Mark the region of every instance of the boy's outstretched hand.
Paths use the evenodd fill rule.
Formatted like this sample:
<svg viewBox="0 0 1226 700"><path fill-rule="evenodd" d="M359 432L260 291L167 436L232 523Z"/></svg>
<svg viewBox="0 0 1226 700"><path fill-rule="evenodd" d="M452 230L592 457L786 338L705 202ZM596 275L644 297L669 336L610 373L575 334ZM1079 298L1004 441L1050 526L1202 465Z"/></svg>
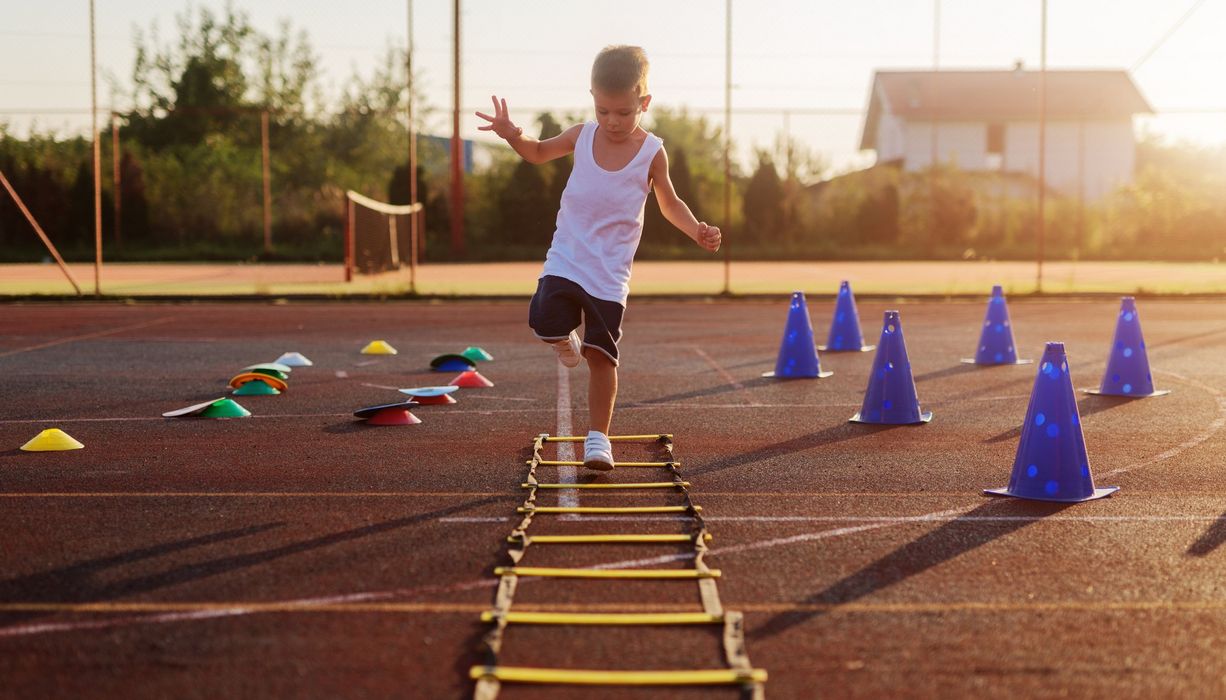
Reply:
<svg viewBox="0 0 1226 700"><path fill-rule="evenodd" d="M699 222L696 236L696 240L699 245L710 252L717 252L721 246L722 236L720 229L715 226L710 226L704 222Z"/></svg>
<svg viewBox="0 0 1226 700"><path fill-rule="evenodd" d="M492 131L504 139L509 139L522 133L522 129L514 125L509 118L506 100L491 96L494 107L494 116L479 112L474 113L479 117L491 123L477 128L479 130Z"/></svg>

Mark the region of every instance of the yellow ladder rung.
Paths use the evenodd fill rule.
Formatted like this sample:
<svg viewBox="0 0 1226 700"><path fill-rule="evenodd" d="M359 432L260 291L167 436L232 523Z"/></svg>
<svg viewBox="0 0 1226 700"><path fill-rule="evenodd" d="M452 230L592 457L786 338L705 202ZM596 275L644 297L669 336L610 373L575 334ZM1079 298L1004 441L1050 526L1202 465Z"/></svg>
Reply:
<svg viewBox="0 0 1226 700"><path fill-rule="evenodd" d="M578 544L601 543L687 543L693 541L693 535L677 534L593 534L591 535L547 535L533 536L528 539L534 544ZM712 540L712 536L708 533L704 533L703 539L708 542ZM519 542L520 538L509 536L507 542Z"/></svg>
<svg viewBox="0 0 1226 700"><path fill-rule="evenodd" d="M640 514L671 513L685 513L690 512L689 506L650 506L628 507L540 507L528 508L521 506L516 509L516 513L559 514ZM701 513L701 506L694 506L693 511Z"/></svg>
<svg viewBox="0 0 1226 700"><path fill-rule="evenodd" d="M514 575L527 577L613 579L689 579L718 578L722 573L717 569L702 571L694 569L594 569L535 567L497 567L494 572L496 576Z"/></svg>
<svg viewBox="0 0 1226 700"><path fill-rule="evenodd" d="M652 482L630 483L592 483L578 484L556 483L538 483L535 488L544 489L658 489L691 486L690 482L684 481L680 482ZM521 488L526 489L534 488L531 483L521 483Z"/></svg>
<svg viewBox="0 0 1226 700"><path fill-rule="evenodd" d="M502 682L583 685L672 686L705 685L738 685L767 682L768 674L764 669L659 670L647 671L560 669L500 666L473 666L470 671L471 679L491 678Z"/></svg>
<svg viewBox="0 0 1226 700"><path fill-rule="evenodd" d="M646 435L609 435L608 439L615 442L622 441L653 441L663 439L672 439L673 434L648 434ZM582 442L586 440L586 436L549 436L544 439L545 442Z"/></svg>
<svg viewBox="0 0 1226 700"><path fill-rule="evenodd" d="M626 467L648 467L665 468L670 466L681 467L680 461L662 462L626 462L614 460L614 466L619 468ZM561 461L557 460L541 460L536 463L540 466L583 466L584 462L568 460ZM531 465L532 463L531 459L525 463Z"/></svg>
<svg viewBox="0 0 1226 700"><path fill-rule="evenodd" d="M580 613L528 612L508 611L501 616L508 623L517 624L566 625L680 625L703 624L723 624L724 615L699 612L662 613ZM498 618L498 612L486 611L481 616L482 622L495 622Z"/></svg>

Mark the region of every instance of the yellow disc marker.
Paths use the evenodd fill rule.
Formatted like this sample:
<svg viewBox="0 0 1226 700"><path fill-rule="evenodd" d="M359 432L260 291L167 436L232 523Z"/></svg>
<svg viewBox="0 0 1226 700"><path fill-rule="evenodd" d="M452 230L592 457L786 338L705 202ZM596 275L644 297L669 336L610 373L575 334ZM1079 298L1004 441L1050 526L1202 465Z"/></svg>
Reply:
<svg viewBox="0 0 1226 700"><path fill-rule="evenodd" d="M58 428L45 429L19 449L26 451L62 451L80 449L84 448L83 444Z"/></svg>
<svg viewBox="0 0 1226 700"><path fill-rule="evenodd" d="M384 340L374 340L369 343L361 350L361 354L386 355L392 355L397 354L397 350Z"/></svg>

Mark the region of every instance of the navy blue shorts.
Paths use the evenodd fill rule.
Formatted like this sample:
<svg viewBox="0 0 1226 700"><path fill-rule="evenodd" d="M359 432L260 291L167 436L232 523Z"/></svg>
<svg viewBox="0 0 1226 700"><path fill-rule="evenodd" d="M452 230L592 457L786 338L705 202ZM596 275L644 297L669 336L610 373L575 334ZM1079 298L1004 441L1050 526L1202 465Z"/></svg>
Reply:
<svg viewBox="0 0 1226 700"><path fill-rule="evenodd" d="M594 298L575 282L558 276L546 275L539 279L537 289L530 303L529 325L541 340L552 341L563 340L583 322L582 342L585 348L594 348L602 352L618 366L618 350L617 343L621 336L621 323L625 308L616 302Z"/></svg>

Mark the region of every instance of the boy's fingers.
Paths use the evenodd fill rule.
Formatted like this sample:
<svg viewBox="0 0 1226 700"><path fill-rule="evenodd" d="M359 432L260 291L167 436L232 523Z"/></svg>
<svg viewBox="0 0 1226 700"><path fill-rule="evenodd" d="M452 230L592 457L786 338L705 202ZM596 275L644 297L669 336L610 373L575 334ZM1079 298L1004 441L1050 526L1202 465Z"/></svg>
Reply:
<svg viewBox="0 0 1226 700"><path fill-rule="evenodd" d="M508 110L505 98L501 100L502 116L507 118L508 114Z"/></svg>
<svg viewBox="0 0 1226 700"><path fill-rule="evenodd" d="M477 116L491 122L494 121L494 117L478 111L479 112L475 112L476 116Z"/></svg>

